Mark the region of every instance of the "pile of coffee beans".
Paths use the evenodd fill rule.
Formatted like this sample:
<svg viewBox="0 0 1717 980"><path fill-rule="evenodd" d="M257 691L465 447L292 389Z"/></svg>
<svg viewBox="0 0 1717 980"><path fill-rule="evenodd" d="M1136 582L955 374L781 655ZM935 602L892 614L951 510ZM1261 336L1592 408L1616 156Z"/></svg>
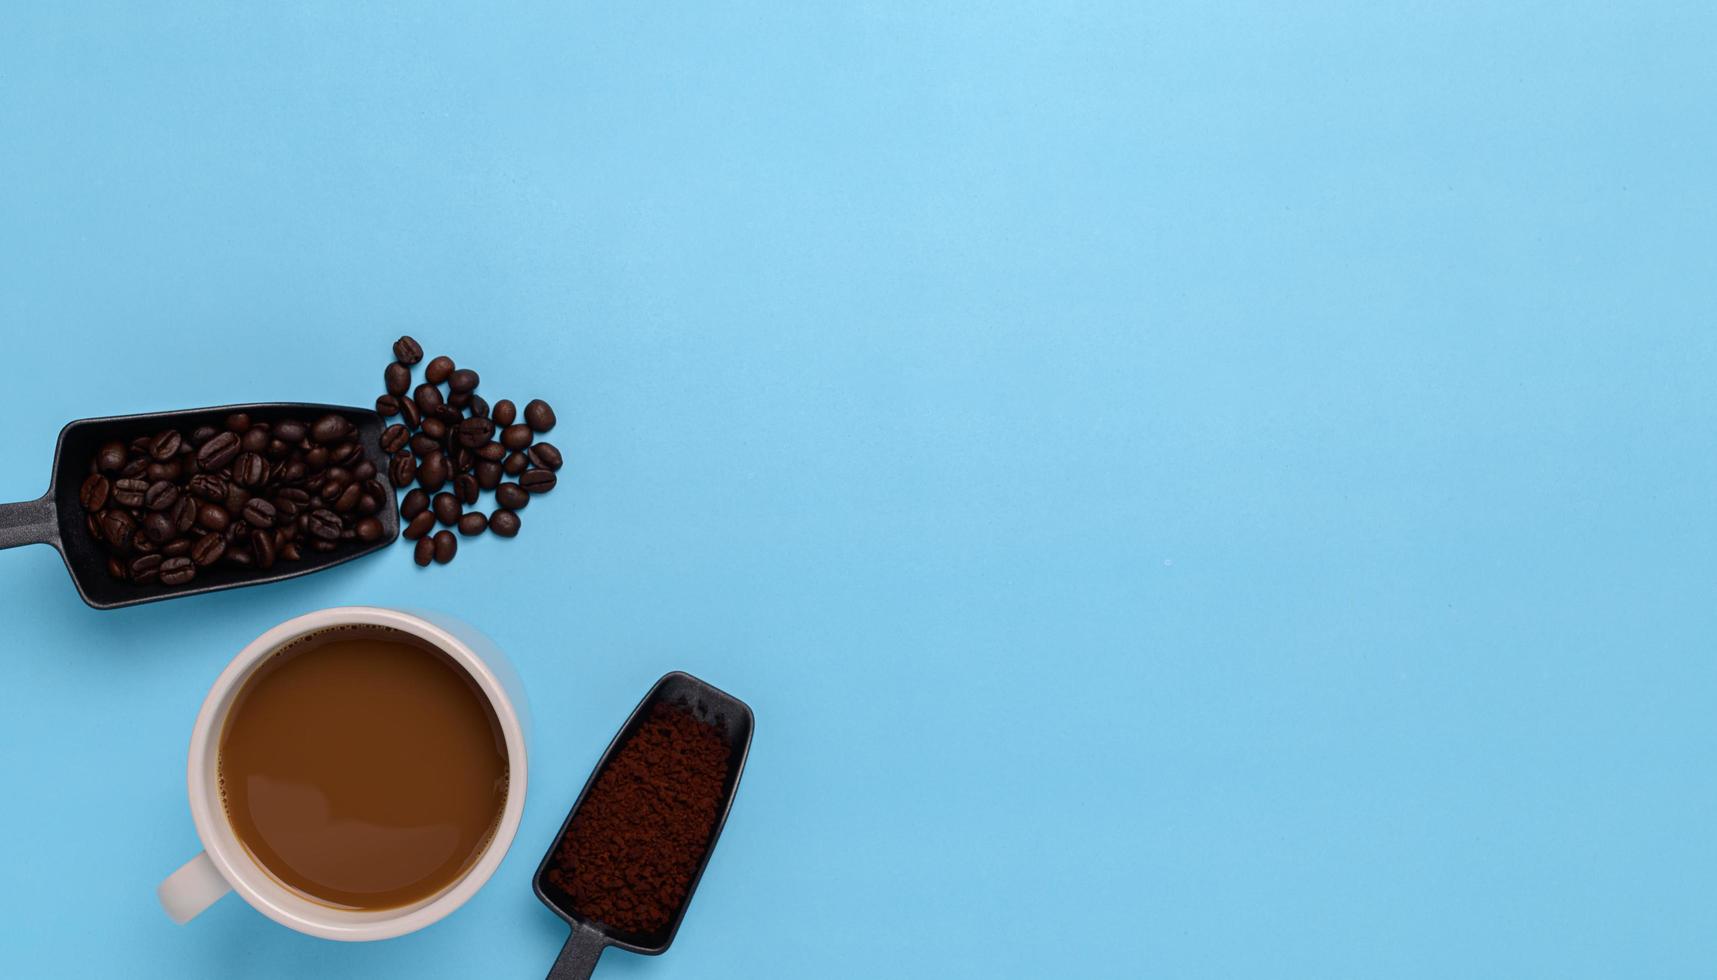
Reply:
<svg viewBox="0 0 1717 980"><path fill-rule="evenodd" d="M375 515L383 508L388 491L358 443L356 426L340 415L330 413L309 424L291 418L265 423L240 412L227 417L222 426L204 425L187 433L174 429L100 445L79 492L89 533L107 550L109 575L139 584L183 585L195 579L200 570L219 565L267 570L278 561L301 561L306 551L328 552L352 540L371 542L383 537L384 525Z"/></svg>
<svg viewBox="0 0 1717 980"><path fill-rule="evenodd" d="M468 538L489 531L509 539L521 530L519 513L533 498L553 489L564 458L554 445L537 439L556 425L555 413L545 400L531 400L521 410L509 399L489 403L477 390L481 379L476 371L456 366L451 357L437 356L424 365L422 382L413 387L412 367L424 360L424 350L416 340L406 335L393 344L394 361L384 369L385 393L376 400L376 410L386 418L400 418L381 433L381 448L390 455L388 478L394 487L406 491L399 505L405 539L416 541L414 559L419 566L452 561L459 544L452 528ZM487 514L473 508L484 491L492 491L497 507Z"/></svg>

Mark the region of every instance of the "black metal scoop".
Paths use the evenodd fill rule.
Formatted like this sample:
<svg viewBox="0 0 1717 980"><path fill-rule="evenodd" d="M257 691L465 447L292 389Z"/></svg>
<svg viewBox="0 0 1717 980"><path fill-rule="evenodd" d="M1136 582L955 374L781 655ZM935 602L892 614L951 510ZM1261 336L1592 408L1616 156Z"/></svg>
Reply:
<svg viewBox="0 0 1717 980"><path fill-rule="evenodd" d="M549 980L588 980L605 948L611 946L646 955L659 955L670 946L725 824L747 756L754 723L752 711L744 702L684 672L674 671L661 678L637 706L606 749L562 825L536 873L533 885L538 898L572 927L572 932L548 976ZM546 877L556 851L600 774L606 769L617 750L631 738L658 702L677 703L690 709L699 720L718 726L729 747L728 773L723 789L723 801L709 840L683 899L665 927L651 934L625 933L576 913L570 897Z"/></svg>
<svg viewBox="0 0 1717 980"><path fill-rule="evenodd" d="M319 571L384 548L398 538L399 524L393 492L387 493L382 510L375 515L383 524L383 536L372 542L348 541L332 552L307 552L299 562L278 562L269 570L216 566L201 570L194 580L177 586L157 582L143 585L113 579L106 571L107 554L89 535L78 493L99 445L114 438L124 441L171 427L188 432L202 424L220 425L230 413L245 412L258 422L294 418L309 424L328 412L342 415L357 427L359 444L380 475L387 473L388 461L378 442L384 422L374 410L325 404L276 402L215 407L72 421L60 431L48 492L38 500L0 505L0 549L35 543L50 544L60 552L81 598L93 608L107 609L282 580Z"/></svg>

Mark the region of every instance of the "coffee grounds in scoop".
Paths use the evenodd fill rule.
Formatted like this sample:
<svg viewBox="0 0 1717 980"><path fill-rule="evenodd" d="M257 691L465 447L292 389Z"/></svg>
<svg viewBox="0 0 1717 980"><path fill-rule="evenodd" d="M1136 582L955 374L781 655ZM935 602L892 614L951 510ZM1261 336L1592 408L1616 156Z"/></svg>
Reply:
<svg viewBox="0 0 1717 980"><path fill-rule="evenodd" d="M575 912L630 934L650 934L666 926L684 901L707 847L723 801L730 753L718 727L700 721L684 706L659 703L597 778L556 850L547 879L568 894Z"/></svg>

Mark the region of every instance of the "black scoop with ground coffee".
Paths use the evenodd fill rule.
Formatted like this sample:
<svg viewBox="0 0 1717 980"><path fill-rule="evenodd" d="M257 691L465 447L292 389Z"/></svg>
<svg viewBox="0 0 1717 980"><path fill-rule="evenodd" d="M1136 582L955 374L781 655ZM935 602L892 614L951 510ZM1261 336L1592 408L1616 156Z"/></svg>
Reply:
<svg viewBox="0 0 1717 980"><path fill-rule="evenodd" d="M106 609L281 580L323 570L379 550L398 538L398 509L384 479L370 487L389 462L378 446L383 420L373 410L334 405L274 402L78 420L60 431L48 493L33 501L0 505L0 549L43 542L59 550L82 600L94 608Z"/></svg>
<svg viewBox="0 0 1717 980"><path fill-rule="evenodd" d="M744 768L755 720L747 704L691 675L675 671L660 679L635 709L605 751L536 872L533 885L538 898L573 928L548 980L587 980L608 945L651 956L664 952L672 942L723 827Z"/></svg>

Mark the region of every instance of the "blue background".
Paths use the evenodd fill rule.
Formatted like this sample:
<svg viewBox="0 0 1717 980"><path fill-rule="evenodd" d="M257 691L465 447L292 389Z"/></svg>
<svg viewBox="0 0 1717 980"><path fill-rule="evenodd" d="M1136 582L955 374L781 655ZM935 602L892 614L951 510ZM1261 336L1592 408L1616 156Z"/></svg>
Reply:
<svg viewBox="0 0 1717 980"><path fill-rule="evenodd" d="M1705 3L722 2L687 3L8 5L0 17L0 306L6 402L0 496L40 494L58 427L70 418L265 398L370 402L399 332L481 370L486 395L552 399L570 468L515 541L468 541L452 567L418 571L404 549L293 583L103 614L83 608L49 548L0 555L5 681L0 687L0 975L541 977L565 931L529 894L529 875L607 738L657 675L686 668L751 701L759 728L738 805L674 948L658 960L608 953L599 977L1708 977L1717 954L1713 500L1717 292L1717 14ZM486 890L450 920L403 940L349 947L291 934L231 898L182 929L156 908L154 884L197 849L182 785L188 731L209 682L240 645L288 615L342 603L415 604L463 614L517 656L538 714L530 798L515 849Z"/></svg>

